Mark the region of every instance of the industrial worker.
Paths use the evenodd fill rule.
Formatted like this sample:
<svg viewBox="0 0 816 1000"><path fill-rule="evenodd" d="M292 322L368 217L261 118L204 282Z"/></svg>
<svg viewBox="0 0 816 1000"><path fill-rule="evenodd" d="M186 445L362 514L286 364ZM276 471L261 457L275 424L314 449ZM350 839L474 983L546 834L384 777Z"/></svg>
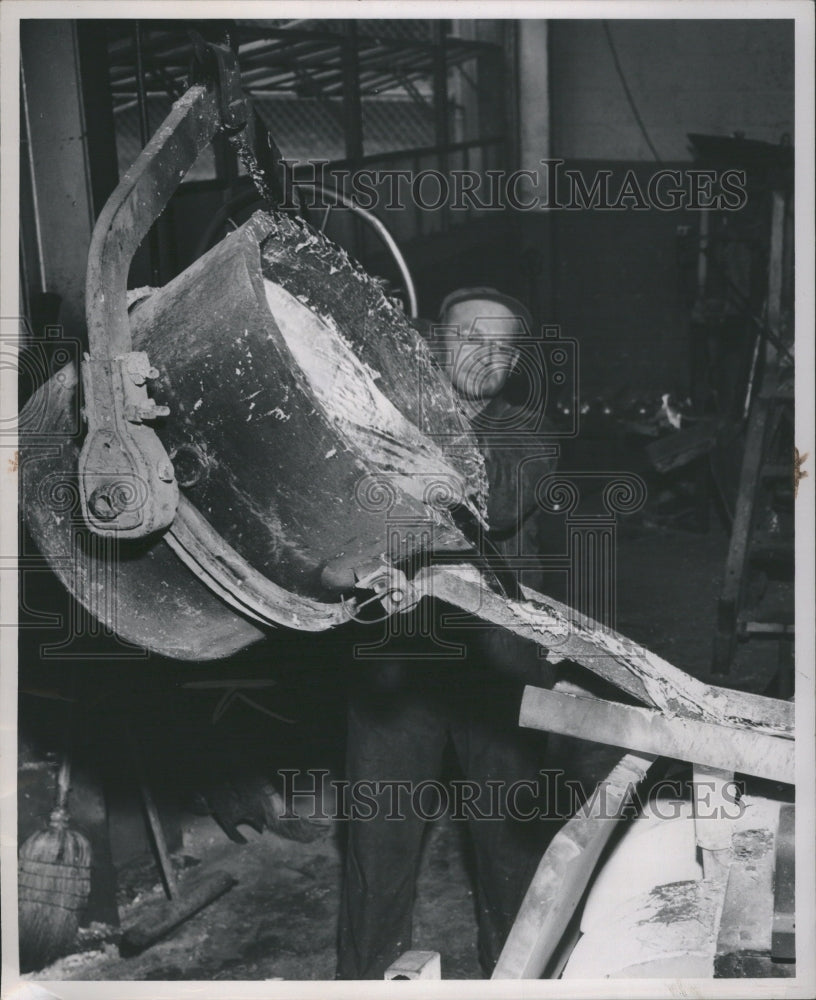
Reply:
<svg viewBox="0 0 816 1000"><path fill-rule="evenodd" d="M377 662L358 660L351 665L346 762L346 780L382 783L372 818L349 820L340 913L337 979L382 979L388 966L412 946L412 913L424 831L438 801L438 791L428 786L443 773L446 748L452 745L465 780L478 789L466 817L475 855L479 961L485 976L490 976L547 840L532 793L505 802L504 793L537 779L542 766L543 734L518 729L518 711L524 683L551 684L548 667L534 646L502 630L472 620L454 628L444 622L441 607L434 616L434 635L395 635L389 645L390 655ZM519 441L513 429L530 420L511 392L520 349L520 334L531 329L531 316L522 304L489 288L459 290L443 302L438 327L425 326L432 352L448 375L477 438L486 463L490 536L511 552L520 529L535 522L535 483L555 466L551 457L535 465L535 477L517 475L523 458L530 456L531 441ZM410 790L425 782L425 801L412 800ZM395 781L408 789L402 805L395 801ZM495 428L504 428L505 445L495 443ZM523 551L534 551L528 538Z"/></svg>

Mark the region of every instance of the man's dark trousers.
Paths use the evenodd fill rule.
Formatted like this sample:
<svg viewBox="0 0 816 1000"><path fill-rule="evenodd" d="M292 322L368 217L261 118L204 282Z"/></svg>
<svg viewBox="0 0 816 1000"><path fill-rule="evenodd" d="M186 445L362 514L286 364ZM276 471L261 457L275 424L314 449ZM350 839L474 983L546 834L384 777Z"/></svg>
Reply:
<svg viewBox="0 0 816 1000"><path fill-rule="evenodd" d="M543 734L521 731L517 722L523 682L472 658L473 647L489 636L483 635L466 642L469 654L466 662L452 660L392 662L369 667L358 664L354 671L348 713L347 778L375 782L409 781L411 788L440 776L447 740L452 742L464 779L479 788L471 804L463 808L475 853L479 960L485 975L491 973L546 843L546 829L528 785L521 785L509 811L536 818L518 820L509 815L505 792L517 782L536 781L543 756ZM423 798L412 804L410 790L397 794L394 785L384 785L373 818L349 821L339 928L339 956L337 977L341 979L381 979L388 966L403 952L411 948L412 910L426 818L439 810L440 792L426 785ZM479 818L494 811L498 802L499 818Z"/></svg>

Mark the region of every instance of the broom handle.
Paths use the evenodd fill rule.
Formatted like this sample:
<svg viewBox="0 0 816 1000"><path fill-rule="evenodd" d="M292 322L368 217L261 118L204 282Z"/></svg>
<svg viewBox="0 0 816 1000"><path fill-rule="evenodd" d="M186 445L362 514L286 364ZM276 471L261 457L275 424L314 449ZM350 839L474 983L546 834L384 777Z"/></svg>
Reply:
<svg viewBox="0 0 816 1000"><path fill-rule="evenodd" d="M177 897L178 891L164 832L155 802L147 779L139 746L130 725L126 724L125 728L135 769L143 806L155 848L158 865L168 899L172 900Z"/></svg>
<svg viewBox="0 0 816 1000"><path fill-rule="evenodd" d="M71 774L72 768L71 757L74 747L75 719L75 711L77 695L77 683L76 666L72 666L69 674L67 715L65 722L65 750L62 757L57 782L57 799L55 811L64 814L63 819L67 819L67 802L71 784Z"/></svg>
<svg viewBox="0 0 816 1000"><path fill-rule="evenodd" d="M178 892L172 865L163 829L156 805L150 788L143 774L140 774L139 779L140 790L146 815L154 841L160 871L168 898L172 900L176 898Z"/></svg>
<svg viewBox="0 0 816 1000"><path fill-rule="evenodd" d="M62 759L57 782L58 791L56 809L60 811L66 811L68 794L70 789L71 765L69 754L65 754Z"/></svg>

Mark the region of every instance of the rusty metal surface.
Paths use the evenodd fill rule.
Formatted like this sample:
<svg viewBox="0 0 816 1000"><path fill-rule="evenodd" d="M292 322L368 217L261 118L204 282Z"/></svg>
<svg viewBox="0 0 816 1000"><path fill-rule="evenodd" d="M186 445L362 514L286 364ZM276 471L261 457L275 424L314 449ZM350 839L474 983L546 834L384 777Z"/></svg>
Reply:
<svg viewBox="0 0 816 1000"><path fill-rule="evenodd" d="M483 465L473 437L461 425L452 388L432 367L426 347L400 311L385 299L379 287L332 245L297 223L260 214L167 286L141 301L131 314L133 346L150 356L161 371L154 395L172 412L158 429L164 446L176 465L184 495L168 544L111 537L117 565L94 549L81 516L56 514L47 494L47 483L67 482L78 504L77 443L66 415L76 410L76 372L66 369L40 390L29 405L48 410L43 424L57 450L39 453L24 437L24 509L36 541L70 592L122 637L172 657L208 659L234 651L262 634L247 619L263 626L274 622L301 629L327 629L348 617L337 592L327 592L322 573L328 563L340 559L361 567L384 555L411 553L411 545L470 548L448 513L447 503L483 504ZM274 278L277 288L322 323L333 322L332 334L372 377L382 398L409 430L407 439L369 443L366 410L360 411L360 439L328 412L294 359L270 308L264 286ZM424 479L394 465L400 450L426 464ZM445 430L439 446L421 428ZM276 261L262 263L262 248Z"/></svg>
<svg viewBox="0 0 816 1000"><path fill-rule="evenodd" d="M262 575L293 594L318 600L338 600L321 581L324 567L340 558L360 566L383 554L411 551L407 533L415 533L420 545L423 525L435 546L467 551L470 547L438 497L447 490L454 501L481 502L482 461L472 434L462 428L452 388L432 367L426 347L400 311L387 301L376 284L328 241L295 221L259 213L158 293L139 304L132 315L134 344L147 351L162 373L156 383L155 397L171 407L172 416L159 427L159 435L180 471L185 495L217 533ZM296 361L267 300L265 282L270 282L301 309L304 321L330 322L334 340L376 375L375 387L406 421L408 443L385 440L372 421L372 414L362 408L352 431L317 395L308 376ZM425 476L405 474L394 457L406 452L424 462ZM427 429L447 432L443 446L437 446ZM410 532L400 533L399 524L409 525Z"/></svg>
<svg viewBox="0 0 816 1000"><path fill-rule="evenodd" d="M223 658L262 638L265 632L235 613L198 581L160 539L120 541L96 537L88 530L80 507L77 465L79 442L75 422L78 380L75 366L65 367L30 400L21 414L20 507L36 544L63 585L90 614L105 627L128 642L176 659L196 661Z"/></svg>
<svg viewBox="0 0 816 1000"><path fill-rule="evenodd" d="M281 625L304 631L322 631L346 622L354 607L354 603L324 603L301 597L279 587L256 570L221 538L191 504L182 497L176 519L164 537L166 543L184 565L216 595L246 618L267 627Z"/></svg>
<svg viewBox="0 0 816 1000"><path fill-rule="evenodd" d="M86 282L86 311L90 356L82 363L87 432L79 458L79 486L83 515L94 533L112 537L145 537L168 526L175 514L179 491L170 461L154 430L144 423L166 414L148 397L145 382L157 374L146 358L133 354L126 300L127 278L133 255L183 177L215 133L220 121L215 93L202 85L188 89L116 188L98 218L90 245Z"/></svg>

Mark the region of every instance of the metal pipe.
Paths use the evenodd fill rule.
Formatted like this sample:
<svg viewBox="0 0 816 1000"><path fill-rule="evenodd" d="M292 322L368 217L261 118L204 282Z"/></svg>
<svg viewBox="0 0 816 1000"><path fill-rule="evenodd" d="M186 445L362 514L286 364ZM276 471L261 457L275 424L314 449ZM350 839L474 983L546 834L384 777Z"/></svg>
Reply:
<svg viewBox="0 0 816 1000"><path fill-rule="evenodd" d="M27 167L31 185L34 227L39 284L39 290L46 291L46 275L40 219L40 211L30 134L30 112L24 68L21 61L20 72L20 88L23 111L24 148Z"/></svg>
<svg viewBox="0 0 816 1000"><path fill-rule="evenodd" d="M338 190L324 187L318 183L314 183L313 187L323 195L334 196L340 204L359 217L374 229L391 253L399 270L405 288L408 301L408 313L411 318L416 318L418 314L418 304L414 283L406 262L395 240L389 231L379 218L372 213L362 208Z"/></svg>

